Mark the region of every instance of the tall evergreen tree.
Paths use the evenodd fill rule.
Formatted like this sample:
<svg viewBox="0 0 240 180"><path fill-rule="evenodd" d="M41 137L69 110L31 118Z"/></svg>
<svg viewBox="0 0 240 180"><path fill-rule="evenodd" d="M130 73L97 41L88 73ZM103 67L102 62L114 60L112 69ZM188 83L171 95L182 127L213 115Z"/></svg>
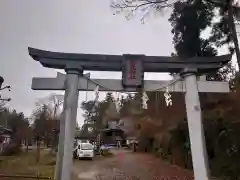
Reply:
<svg viewBox="0 0 240 180"><path fill-rule="evenodd" d="M174 36L173 41L175 47L176 55L188 58L198 56L214 56L217 54L217 50L214 47L212 42L208 39L204 39L201 35L202 32L211 25L212 19L214 16L214 8L212 4L207 1L201 0L188 0L185 2L180 2L175 3L173 11L169 20L172 26L172 32Z"/></svg>
<svg viewBox="0 0 240 180"><path fill-rule="evenodd" d="M231 44L230 34L227 22L225 17L217 12L223 12L223 10L214 6L214 4L206 0L188 0L184 2L180 1L175 3L173 11L169 20L172 26L172 32L174 36L173 41L175 49L175 55L191 60L191 57L200 56L217 56L217 49L223 45L227 44ZM235 72L234 68L230 62L228 65L221 69L217 72L213 72L207 75L208 80L229 80L233 78ZM220 21L214 22L214 18L216 18L216 14L220 14ZM210 30L210 34L206 34L206 30ZM232 52L232 46L229 46L230 52ZM205 37L203 36L205 31Z"/></svg>

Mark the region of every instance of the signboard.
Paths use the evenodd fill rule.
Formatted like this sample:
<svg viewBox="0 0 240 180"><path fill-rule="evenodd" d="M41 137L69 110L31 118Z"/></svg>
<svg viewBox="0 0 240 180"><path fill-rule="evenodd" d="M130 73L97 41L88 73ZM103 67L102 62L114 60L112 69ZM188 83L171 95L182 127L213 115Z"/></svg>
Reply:
<svg viewBox="0 0 240 180"><path fill-rule="evenodd" d="M143 86L144 79L143 64L141 56L139 56L125 55L125 58L123 62L122 75L122 83L124 87L139 88Z"/></svg>

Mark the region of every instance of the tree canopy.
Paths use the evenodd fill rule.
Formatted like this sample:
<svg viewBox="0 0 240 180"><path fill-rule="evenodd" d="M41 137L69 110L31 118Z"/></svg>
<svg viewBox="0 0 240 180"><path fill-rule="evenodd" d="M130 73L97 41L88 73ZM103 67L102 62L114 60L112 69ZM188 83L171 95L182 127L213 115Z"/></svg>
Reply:
<svg viewBox="0 0 240 180"><path fill-rule="evenodd" d="M82 127L82 132L85 136L89 131L91 129L92 129L90 133L96 135L97 132L103 128L106 128L107 126L107 121L112 118L116 115L116 113L112 113L112 109L110 113L109 110L109 109L114 102L114 98L112 94L113 93L107 93L105 99L102 101L96 103L95 101L87 101L82 103L81 108L82 108L84 112L83 116L85 119L84 124Z"/></svg>
<svg viewBox="0 0 240 180"><path fill-rule="evenodd" d="M6 128L11 130L13 134L13 141L18 144L20 144L22 139L25 139L30 137L31 135L31 131L29 128L29 122L22 112L19 113L15 110L11 110L7 108L2 106L1 108L0 115L0 125L1 125Z"/></svg>

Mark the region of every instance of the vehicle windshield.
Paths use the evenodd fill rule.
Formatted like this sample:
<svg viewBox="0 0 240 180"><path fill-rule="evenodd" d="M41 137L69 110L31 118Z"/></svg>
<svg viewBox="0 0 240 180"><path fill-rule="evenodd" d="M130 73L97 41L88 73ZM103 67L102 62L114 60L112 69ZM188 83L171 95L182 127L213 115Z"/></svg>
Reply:
<svg viewBox="0 0 240 180"><path fill-rule="evenodd" d="M94 147L90 144L81 144L81 149L84 150L92 150L93 148Z"/></svg>

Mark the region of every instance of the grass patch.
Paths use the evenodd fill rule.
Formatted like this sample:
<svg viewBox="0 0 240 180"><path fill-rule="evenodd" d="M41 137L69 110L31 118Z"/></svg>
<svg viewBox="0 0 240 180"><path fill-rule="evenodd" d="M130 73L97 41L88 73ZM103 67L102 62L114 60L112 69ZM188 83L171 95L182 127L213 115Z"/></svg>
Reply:
<svg viewBox="0 0 240 180"><path fill-rule="evenodd" d="M50 155L48 151L42 151L41 154L40 162L38 164L36 161L36 152L29 152L27 153L25 152L18 155L10 156L1 156L0 159L0 174L9 175L15 175L36 176L43 176L52 177L53 179L54 173L56 155L51 154ZM8 180L11 179L11 180L15 180L14 178L8 178ZM19 179L20 178L16 178L16 180Z"/></svg>

